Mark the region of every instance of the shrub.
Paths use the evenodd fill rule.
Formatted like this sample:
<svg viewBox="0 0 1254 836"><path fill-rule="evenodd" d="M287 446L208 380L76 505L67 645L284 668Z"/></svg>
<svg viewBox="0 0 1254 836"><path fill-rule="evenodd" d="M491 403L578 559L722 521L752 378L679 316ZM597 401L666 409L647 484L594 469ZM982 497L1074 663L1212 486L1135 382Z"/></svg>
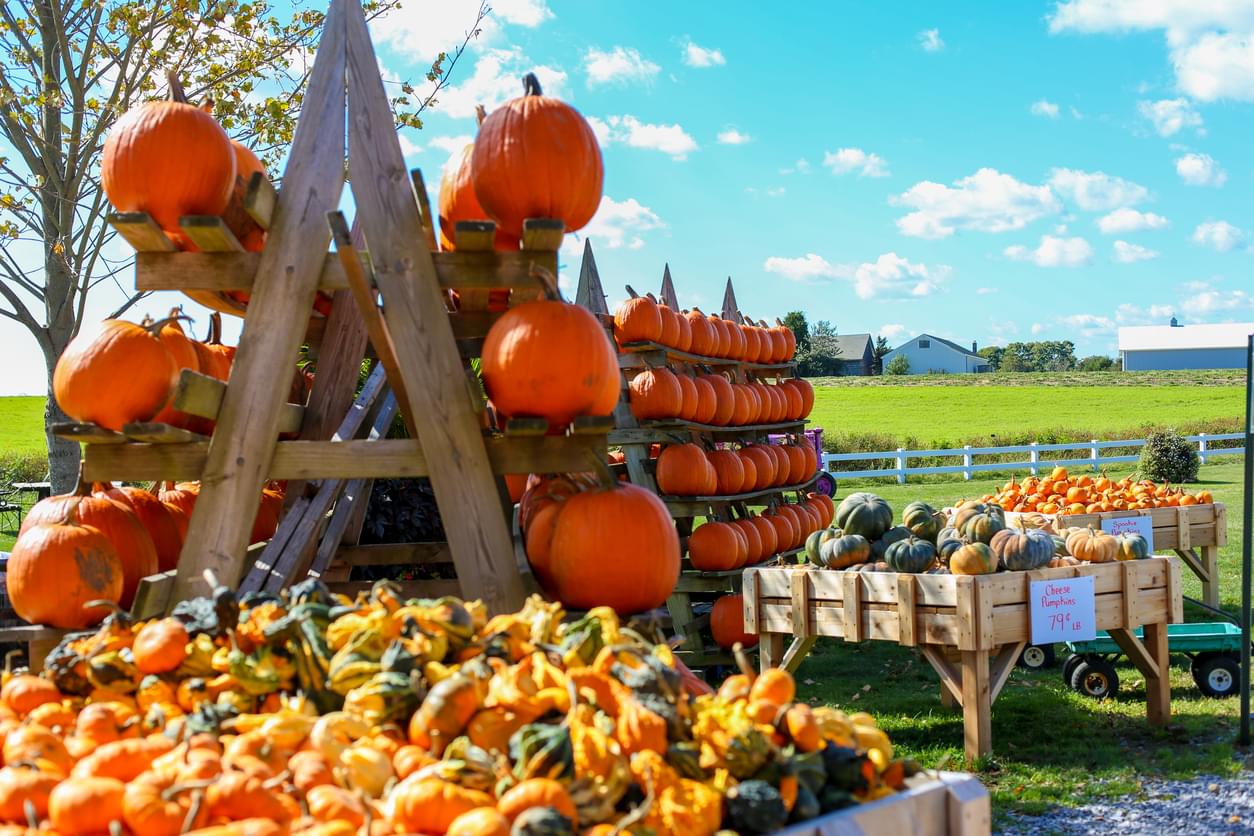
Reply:
<svg viewBox="0 0 1254 836"><path fill-rule="evenodd" d="M1079 371L1107 371L1116 369L1116 361L1108 356L1098 355L1093 355L1084 358L1079 363L1077 367Z"/></svg>
<svg viewBox="0 0 1254 836"><path fill-rule="evenodd" d="M910 368L908 358L904 355L897 355L885 366L885 373L889 375L906 375L910 373Z"/></svg>
<svg viewBox="0 0 1254 836"><path fill-rule="evenodd" d="M1149 434L1140 456L1138 468L1144 478L1152 479L1157 482L1188 483L1196 481L1200 465L1198 453L1194 445L1172 430L1165 430Z"/></svg>

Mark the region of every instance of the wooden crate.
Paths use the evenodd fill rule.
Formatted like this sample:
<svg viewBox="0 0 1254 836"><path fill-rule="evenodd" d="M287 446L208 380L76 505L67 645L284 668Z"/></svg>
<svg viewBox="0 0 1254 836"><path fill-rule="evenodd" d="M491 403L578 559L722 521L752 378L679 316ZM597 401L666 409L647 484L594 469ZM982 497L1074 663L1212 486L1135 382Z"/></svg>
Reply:
<svg viewBox="0 0 1254 836"><path fill-rule="evenodd" d="M940 772L917 776L923 780L900 793L870 803L852 807L796 825L779 832L779 836L861 836L865 834L910 834L914 836L984 836L991 832L991 805L987 789L971 774L957 772Z"/></svg>
<svg viewBox="0 0 1254 836"><path fill-rule="evenodd" d="M943 697L964 707L966 755L971 759L991 751L990 709L1030 637L1029 592L1032 581L1090 576L1094 578L1097 629L1108 631L1146 678L1149 722L1162 725L1170 714L1166 623L1183 621L1179 560L1169 556L1143 560L977 576L929 575L883 572L836 572L804 566L746 569L744 580L745 632L761 634L761 666L795 669L819 637L836 637L846 641L881 640L918 648L941 677ZM1131 632L1135 627L1145 625L1144 643ZM958 666L946 656L957 652Z"/></svg>

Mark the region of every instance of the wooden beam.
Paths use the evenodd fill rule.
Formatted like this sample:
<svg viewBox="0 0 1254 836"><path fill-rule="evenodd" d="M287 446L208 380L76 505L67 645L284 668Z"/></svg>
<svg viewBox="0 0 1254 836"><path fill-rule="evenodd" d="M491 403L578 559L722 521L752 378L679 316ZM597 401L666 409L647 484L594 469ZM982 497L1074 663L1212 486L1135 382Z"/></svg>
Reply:
<svg viewBox="0 0 1254 836"><path fill-rule="evenodd" d="M1010 676L1023 650L1026 646L1026 641L1002 646L992 663L990 675L990 703L995 702Z"/></svg>
<svg viewBox="0 0 1254 836"><path fill-rule="evenodd" d="M174 252L178 249L161 228L147 213L139 212L130 213L112 213L107 216L107 222L138 252L152 252L167 253Z"/></svg>
<svg viewBox="0 0 1254 836"><path fill-rule="evenodd" d="M204 252L243 252L244 248L222 218L217 216L203 215L182 216L179 222L180 228L189 240Z"/></svg>
<svg viewBox="0 0 1254 836"><path fill-rule="evenodd" d="M794 674L817 641L817 636L805 636L796 638L792 641L784 654L780 663L780 668Z"/></svg>
<svg viewBox="0 0 1254 836"><path fill-rule="evenodd" d="M247 318L218 418L218 429L208 446L203 470L201 492L193 511L173 595L179 601L207 591L204 570L211 570L225 584L237 585L246 564L246 552L257 499L273 460L279 419L307 323L305 312L311 308L329 240L324 214L338 205L344 178L344 146L345 0L332 0L325 21L283 181L283 199L278 203L257 272L262 279L253 290Z"/></svg>
<svg viewBox="0 0 1254 836"><path fill-rule="evenodd" d="M253 172L247 185L242 207L245 213L260 227L265 230L269 229L278 199L278 194L268 177L262 172Z"/></svg>
<svg viewBox="0 0 1254 836"><path fill-rule="evenodd" d="M991 700L988 650L962 650L962 702L964 717L964 749L968 761L973 761L980 756L990 753L992 749L991 734Z"/></svg>
<svg viewBox="0 0 1254 836"><path fill-rule="evenodd" d="M400 405L422 429L421 450L430 465L432 484L443 518L464 597L483 600L490 612L514 611L523 605L524 591L507 522L500 509L497 489L475 407L469 395L431 253L427 246L361 5L351 0L347 24L347 80L349 107L349 168L356 208L366 234L409 400ZM419 442L408 440L417 454Z"/></svg>
<svg viewBox="0 0 1254 836"><path fill-rule="evenodd" d="M425 185L425 181L420 169L413 169L410 173L411 182L418 208L420 223L429 249L434 253L439 249L436 238L437 234L437 220L433 215L427 190Z"/></svg>
<svg viewBox="0 0 1254 836"><path fill-rule="evenodd" d="M920 652L937 673L941 681L944 692L948 693L955 705L961 706L963 698L961 676L958 671L946 657L940 646L923 644L919 646Z"/></svg>
<svg viewBox="0 0 1254 836"><path fill-rule="evenodd" d="M220 411L222 400L226 390L226 384L215 378L187 369L182 369L172 402L176 409L201 418L216 419ZM278 433L294 433L301 429L304 418L305 406L285 402L280 409Z"/></svg>
<svg viewBox="0 0 1254 836"><path fill-rule="evenodd" d="M1149 679L1159 675L1157 663L1145 645L1128 629L1112 629L1107 632L1132 663Z"/></svg>

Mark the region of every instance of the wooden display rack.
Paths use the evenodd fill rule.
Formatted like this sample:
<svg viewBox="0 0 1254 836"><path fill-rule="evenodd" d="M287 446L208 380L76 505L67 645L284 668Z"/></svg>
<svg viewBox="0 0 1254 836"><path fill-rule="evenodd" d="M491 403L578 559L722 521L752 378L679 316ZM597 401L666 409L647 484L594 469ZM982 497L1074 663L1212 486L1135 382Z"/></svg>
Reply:
<svg viewBox="0 0 1254 836"><path fill-rule="evenodd" d="M655 478L655 461L648 456L651 445L696 442L765 442L769 434L801 434L806 421L751 426L725 427L678 421L638 421L631 412L628 385L632 376L646 369L662 367L731 373L738 382L746 382L750 376L793 377L796 373L795 363L767 364L749 363L682 352L654 343L641 342L619 346L619 365L623 372L621 397L614 414L615 429L609 434L609 444L621 447L625 462L611 467L618 474L626 474L629 481L660 495L676 522L684 551L696 517L731 519L746 516L750 506L765 506L789 493L803 494L815 481L730 496L679 497L660 494ZM696 615L694 604L741 591L742 569L709 573L693 569L684 556L680 577L667 603L673 632L684 640L677 652L689 667L700 668L735 664L732 655L713 646L701 632L708 628L709 614ZM601 317L612 337L612 323L590 245L586 243L575 300ZM673 310L680 310L668 264L664 270L659 300ZM722 315L728 320L742 322L729 278ZM776 562L796 554L798 549L776 556Z"/></svg>
<svg viewBox="0 0 1254 836"><path fill-rule="evenodd" d="M119 434L79 424L61 431L87 443L83 474L91 480L201 480L177 576L163 586L162 605L206 592L205 569L231 585L273 589L330 566L341 537L352 526L353 501L333 510L342 494L355 498L372 477L429 477L441 508L458 590L497 612L520 608L528 585L514 552L498 474L580 469L591 449L604 456L608 420L580 419L562 435L549 436L544 421L514 421L496 431L485 418L482 390L468 375L467 358L478 355L486 331L508 306L542 295L542 273L557 274L556 253L565 232L560 221L528 220L519 252L494 252L491 223L458 225L456 252L434 253L434 230L420 175L416 190L403 157L359 0L331 0L280 193L253 176L247 212L268 232L263 252L245 252L221 218L183 218L181 226L202 252L180 252L150 218L135 214L110 219L136 250L136 284L140 290L179 290L210 302L227 290L251 293L231 377L226 384L185 371L174 405L217 422L212 438L161 425L132 425ZM249 534L262 484L271 478L298 483L272 543L248 551ZM290 379L303 341L318 349L319 367L309 404L287 404ZM348 159L359 235L351 240L338 211ZM381 362L355 401L353 395L368 338ZM316 291L334 292L330 317L309 319ZM405 415L411 438L384 438L396 409ZM332 226L338 226L335 253L327 252ZM281 432L300 432L300 439L275 441ZM356 252L359 240L368 243L369 254Z"/></svg>
<svg viewBox="0 0 1254 836"><path fill-rule="evenodd" d="M868 803L854 806L791 826L775 836L860 836L864 834L910 834L914 836L987 836L991 831L991 805L988 791L973 775L955 772L938 772L915 776L921 780L899 793Z"/></svg>
<svg viewBox="0 0 1254 836"><path fill-rule="evenodd" d="M1148 721L1154 725L1165 725L1171 712L1166 624L1183 621L1179 560L1166 556L1142 560L976 576L833 571L804 566L747 569L744 576L745 632L761 634L761 666L795 670L819 637L842 638L846 641L881 640L917 648L941 677L943 701L963 707L965 752L969 760L992 751L991 708L1030 637L1029 589L1032 581L1092 576L1095 581L1097 630L1107 630L1146 679ZM1144 626L1144 642L1132 633L1137 626ZM958 653L957 667L947 656Z"/></svg>

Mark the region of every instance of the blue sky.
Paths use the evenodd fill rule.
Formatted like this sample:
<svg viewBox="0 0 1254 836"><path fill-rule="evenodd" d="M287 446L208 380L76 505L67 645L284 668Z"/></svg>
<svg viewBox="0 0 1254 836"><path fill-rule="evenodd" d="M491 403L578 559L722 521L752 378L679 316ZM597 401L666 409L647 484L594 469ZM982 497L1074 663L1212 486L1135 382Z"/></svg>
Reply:
<svg viewBox="0 0 1254 836"><path fill-rule="evenodd" d="M467 52L423 130L402 132L407 158L434 183L449 154L474 135L474 104L494 106L518 93L522 73L535 70L550 92L578 106L602 137L606 195L597 218L563 248L565 283L576 277L583 236L590 237L611 304L624 296L623 285L655 291L668 261L683 304L717 310L727 276L732 276L743 312L768 320L796 308L842 331L884 334L893 345L920 331L980 345L1030 339L1073 339L1080 353L1114 353L1116 327L1125 324L1254 320L1254 206L1248 197L1254 178L1254 1L1072 0L1061 3L690 3L497 0L482 34ZM453 47L474 18L479 0L412 0L374 27L381 65L392 83L420 77L438 50ZM43 391L42 370L0 370L0 394ZM10 323L0 321L0 347L36 359L35 345ZM107 289L91 307L102 310L112 300Z"/></svg>

